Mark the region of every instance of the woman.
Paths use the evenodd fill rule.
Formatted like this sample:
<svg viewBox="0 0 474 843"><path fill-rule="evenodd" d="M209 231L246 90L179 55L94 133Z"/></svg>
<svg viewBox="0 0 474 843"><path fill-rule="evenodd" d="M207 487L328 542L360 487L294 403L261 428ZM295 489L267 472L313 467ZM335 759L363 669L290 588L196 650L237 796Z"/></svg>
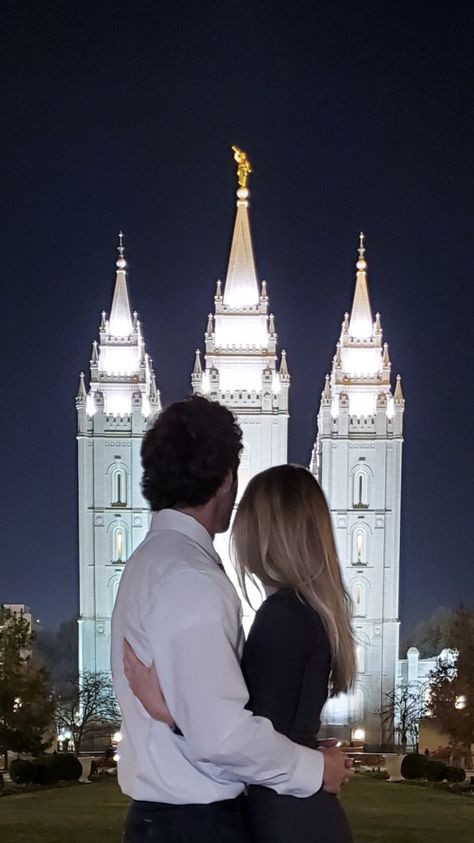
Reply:
<svg viewBox="0 0 474 843"><path fill-rule="evenodd" d="M302 745L316 747L322 709L329 694L336 695L349 689L355 679L355 654L350 619L350 602L342 580L327 502L314 476L302 466L282 465L257 474L248 484L239 505L232 530L233 551L242 590L247 598L246 578L258 578L268 596L257 612L244 649L242 669L248 685L250 710L271 720L276 730ZM250 786L244 808L253 843L309 843L313 839L319 843L349 843L352 839L347 819L337 797L322 790L307 799L279 795L269 787ZM132 688L147 707L140 690L146 685L148 669L143 666L142 675L130 648L126 647L125 668ZM153 716L172 725L172 719L163 702L161 713L157 713L155 689Z"/></svg>
<svg viewBox="0 0 474 843"><path fill-rule="evenodd" d="M320 726L320 714L329 693L333 696L350 688L355 678L355 655L350 619L350 602L342 581L329 512L325 498L314 476L307 469L294 465L284 465L269 469L255 476L249 483L240 502L233 526L232 540L241 587L247 597L245 579L258 577L268 596L257 612L245 646L242 667L249 691L249 708L256 714L269 718L277 731L306 746L314 747ZM307 799L279 795L269 788L250 786L245 811L252 838L256 843L308 843L313 839L319 843L348 843L352 838L345 814L337 797L322 790Z"/></svg>

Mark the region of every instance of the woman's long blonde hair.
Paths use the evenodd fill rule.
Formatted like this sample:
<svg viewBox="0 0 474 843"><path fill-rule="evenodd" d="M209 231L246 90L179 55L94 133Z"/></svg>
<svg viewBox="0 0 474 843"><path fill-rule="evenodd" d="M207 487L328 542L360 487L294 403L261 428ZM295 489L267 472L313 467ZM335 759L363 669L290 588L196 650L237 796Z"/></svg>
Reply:
<svg viewBox="0 0 474 843"><path fill-rule="evenodd" d="M320 615L328 635L332 654L331 697L346 691L354 684L356 672L355 648L351 625L351 601L343 583L328 506L322 490L313 475L305 468L295 465L282 465L270 468L253 477L247 486L238 507L232 530L233 554L241 587L247 599L246 575L252 580L256 577L266 586L291 588Z"/></svg>

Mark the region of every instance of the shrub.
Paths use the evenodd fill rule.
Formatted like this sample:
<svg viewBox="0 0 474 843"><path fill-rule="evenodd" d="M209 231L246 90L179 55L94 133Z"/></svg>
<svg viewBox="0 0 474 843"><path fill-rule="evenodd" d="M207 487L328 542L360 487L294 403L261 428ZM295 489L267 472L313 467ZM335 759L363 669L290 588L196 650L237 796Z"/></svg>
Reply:
<svg viewBox="0 0 474 843"><path fill-rule="evenodd" d="M447 766L439 761L433 760L428 760L426 766L426 770L425 775L429 782L440 782L447 778Z"/></svg>
<svg viewBox="0 0 474 843"><path fill-rule="evenodd" d="M79 760L76 756L69 754L55 753L52 757L52 762L56 769L60 780L69 781L78 780L82 774L83 770L82 766Z"/></svg>
<svg viewBox="0 0 474 843"><path fill-rule="evenodd" d="M20 759L16 759L11 762L9 770L11 780L17 784L26 784L34 781L34 764L30 761Z"/></svg>
<svg viewBox="0 0 474 843"><path fill-rule="evenodd" d="M401 774L405 779L412 780L426 777L426 771L429 761L424 755L420 755L416 753L413 753L406 756L403 760L401 766Z"/></svg>
<svg viewBox="0 0 474 843"><path fill-rule="evenodd" d="M460 783L465 781L466 775L464 769L457 767L449 767L449 765L446 769L446 778L448 782L456 783Z"/></svg>
<svg viewBox="0 0 474 843"><path fill-rule="evenodd" d="M52 761L47 757L46 757L35 760L32 764L34 769L33 772L34 778L32 779L33 783L40 785L47 785L56 784L59 780L59 773L53 761Z"/></svg>

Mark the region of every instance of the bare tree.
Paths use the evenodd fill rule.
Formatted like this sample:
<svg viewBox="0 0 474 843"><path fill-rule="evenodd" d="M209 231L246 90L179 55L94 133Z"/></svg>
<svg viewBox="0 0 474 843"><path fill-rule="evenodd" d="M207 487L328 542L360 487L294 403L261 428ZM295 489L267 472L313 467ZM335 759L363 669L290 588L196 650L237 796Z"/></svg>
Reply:
<svg viewBox="0 0 474 843"><path fill-rule="evenodd" d="M375 712L381 719L384 726L394 733L402 753L406 752L408 743L418 749L419 725L427 710L427 684L419 682L402 683L392 691L385 695L385 704Z"/></svg>
<svg viewBox="0 0 474 843"><path fill-rule="evenodd" d="M56 725L59 733L69 734L74 745L75 754L79 754L85 731L93 726L100 727L116 728L120 722L120 713L115 697L112 682L109 674L104 672L85 672L78 677L66 680L57 696L56 713Z"/></svg>

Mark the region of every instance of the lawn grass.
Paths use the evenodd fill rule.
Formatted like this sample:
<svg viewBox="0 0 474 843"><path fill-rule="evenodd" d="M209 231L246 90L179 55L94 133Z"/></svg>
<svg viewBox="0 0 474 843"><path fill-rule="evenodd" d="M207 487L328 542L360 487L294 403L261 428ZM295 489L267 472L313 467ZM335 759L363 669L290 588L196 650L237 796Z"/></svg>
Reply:
<svg viewBox="0 0 474 843"><path fill-rule="evenodd" d="M418 788L355 776L354 781L344 790L343 801L351 821L355 843L443 843L450 841L457 843L472 843L474 823L474 800L426 788ZM114 779L91 784L0 798L0 839L14 843L119 843L127 801L121 794ZM313 839L317 843L317 828Z"/></svg>
<svg viewBox="0 0 474 843"><path fill-rule="evenodd" d="M351 784L344 789L342 801L349 817L353 830L355 843L430 843L472 843L474 831L474 798L446 793L435 789L418 787L400 783L393 783L356 776Z"/></svg>
<svg viewBox="0 0 474 843"><path fill-rule="evenodd" d="M7 843L80 843L119 843L128 801L121 793L114 779L62 789L53 788L39 792L8 796L0 799L0 841Z"/></svg>

